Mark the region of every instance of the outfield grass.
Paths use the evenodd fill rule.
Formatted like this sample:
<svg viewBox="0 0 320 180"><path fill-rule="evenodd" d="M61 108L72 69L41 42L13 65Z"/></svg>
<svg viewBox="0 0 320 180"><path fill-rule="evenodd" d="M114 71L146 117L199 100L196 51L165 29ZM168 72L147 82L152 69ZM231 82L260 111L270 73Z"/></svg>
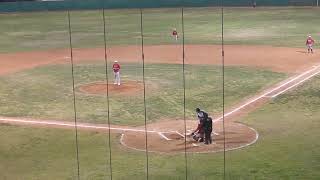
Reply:
<svg viewBox="0 0 320 180"><path fill-rule="evenodd" d="M255 179L287 179L319 179L320 175L320 154L319 152L320 144L318 140L320 137L319 131L320 123L319 119L320 115L318 108L320 104L320 96L318 90L320 83L320 79L318 75L314 80L308 82L302 87L281 96L260 109L252 113L242 121L252 127L256 128L260 134L260 138L257 144L253 147L247 150L228 153L227 160L227 171L230 175L231 179Z"/></svg>
<svg viewBox="0 0 320 180"><path fill-rule="evenodd" d="M225 36L225 43L229 44L262 45L268 45L290 47L304 47L305 37L309 34L318 35L320 26L316 18L320 16L320 11L316 8L307 7L303 8L274 7L272 8L226 8L225 13L225 26L224 30ZM69 48L69 42L67 12L34 12L32 13L10 14L0 14L1 23L0 30L0 52L10 52L32 50L39 50L57 48ZM193 44L220 44L221 40L221 18L220 9L214 8L189 8L185 10L185 33L186 43ZM179 9L148 9L144 11L144 35L146 44L171 44L175 43L170 35L173 27L176 27L181 33L181 13ZM140 44L140 19L139 10L106 10L108 38L107 36L108 44L113 45L117 45ZM71 21L73 36L73 43L75 47L92 47L103 46L103 23L101 11L73 11L71 14Z"/></svg>
<svg viewBox="0 0 320 180"><path fill-rule="evenodd" d="M1 86L0 89L1 102L0 111L1 116L26 117L47 119L68 120L73 120L73 107L72 84L71 74L69 65L51 65L36 68L0 77ZM146 79L146 100L148 121L152 122L161 119L168 119L183 118L183 98L182 69L181 65L170 65L170 69L167 64L147 64L145 73ZM200 107L214 114L222 112L222 75L220 66L208 65L186 65L186 112L187 118L194 118L194 111L195 107ZM230 107L244 98L258 92L263 88L267 87L277 82L286 77L285 74L252 68L244 67L231 67L226 67L226 80L225 84L226 96L226 106ZM114 94L110 94L110 110L112 123L116 124L137 125L144 124L143 91L141 91L135 96L125 96ZM77 111L79 120L84 122L101 123L105 123L107 115L106 105L106 97L85 94L77 91L76 97ZM103 81L105 77L104 65L98 62L91 64L77 64L75 67L75 81L77 86L98 81ZM124 84L127 80L135 81L142 81L142 77L141 64L123 64L122 79ZM114 77L110 74L110 81Z"/></svg>
<svg viewBox="0 0 320 180"><path fill-rule="evenodd" d="M244 179L248 180L259 179L265 180L274 179L300 179L317 180L320 175L320 152L319 131L320 125L318 108L320 100L317 90L320 84L320 79L318 76L315 80L308 82L305 86L281 96L260 109L243 118L243 122L257 129L260 134L260 138L257 143L244 149L226 153L226 179ZM73 130L39 129L7 125L0 125L0 135L0 165L1 179L32 179L36 177L40 179L74 179L76 172L74 140L74 134ZM108 161L107 135L98 133L80 131L79 137L80 151L80 174L82 179L108 179L109 173L107 165ZM123 148L118 142L119 135L112 135L112 163L114 179L145 179L145 153L132 151ZM208 179L223 179L223 153L215 153L213 154L188 154L189 179L203 180ZM171 179L185 179L184 155L162 155L150 153L149 160L150 179L156 180Z"/></svg>

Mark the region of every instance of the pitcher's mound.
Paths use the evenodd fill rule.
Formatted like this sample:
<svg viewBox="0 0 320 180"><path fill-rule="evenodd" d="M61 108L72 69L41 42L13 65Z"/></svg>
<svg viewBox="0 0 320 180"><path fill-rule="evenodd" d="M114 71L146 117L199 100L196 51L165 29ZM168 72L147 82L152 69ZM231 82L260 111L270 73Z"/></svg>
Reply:
<svg viewBox="0 0 320 180"><path fill-rule="evenodd" d="M129 96L135 95L139 95L143 93L143 83L138 81L126 81L119 85L111 83L107 84L106 82L96 82L79 86L78 89L81 92L86 94L95 95L105 95L107 92L107 88L110 94L130 95Z"/></svg>

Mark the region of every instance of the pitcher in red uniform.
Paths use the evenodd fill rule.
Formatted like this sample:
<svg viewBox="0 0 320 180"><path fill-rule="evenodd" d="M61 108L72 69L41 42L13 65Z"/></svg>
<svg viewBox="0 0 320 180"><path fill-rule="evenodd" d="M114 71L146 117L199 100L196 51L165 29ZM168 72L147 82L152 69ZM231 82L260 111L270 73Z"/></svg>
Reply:
<svg viewBox="0 0 320 180"><path fill-rule="evenodd" d="M306 41L306 45L308 49L308 53L310 53L310 50L312 54L313 52L313 46L315 42L312 38L311 35L309 35Z"/></svg>
<svg viewBox="0 0 320 180"><path fill-rule="evenodd" d="M121 82L120 84L120 63L119 65L118 61L114 61L113 67L113 71L115 79L114 84L120 86Z"/></svg>

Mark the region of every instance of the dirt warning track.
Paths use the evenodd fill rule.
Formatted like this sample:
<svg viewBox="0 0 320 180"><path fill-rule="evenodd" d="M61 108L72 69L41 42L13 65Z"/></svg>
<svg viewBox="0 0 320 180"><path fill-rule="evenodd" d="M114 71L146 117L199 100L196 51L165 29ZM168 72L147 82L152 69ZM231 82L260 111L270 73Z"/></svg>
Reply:
<svg viewBox="0 0 320 180"><path fill-rule="evenodd" d="M295 73L310 67L318 63L320 58L320 53L310 54L305 54L305 49L297 48L276 47L268 46L252 46L230 45L225 45L225 61L226 65L246 66L267 68L279 72L291 72ZM66 64L70 63L70 50L66 49L62 49L60 50L36 51L0 54L0 75L11 73L44 65L51 64ZM185 64L221 64L221 46L217 45L185 45ZM182 46L180 45L145 46L145 63L165 63L182 64ZM107 49L109 50L108 58L110 61L114 60L118 60L122 62L141 63L141 46L114 46ZM90 49L74 49L74 59L75 63L96 61L99 60L104 61L104 48L92 48Z"/></svg>

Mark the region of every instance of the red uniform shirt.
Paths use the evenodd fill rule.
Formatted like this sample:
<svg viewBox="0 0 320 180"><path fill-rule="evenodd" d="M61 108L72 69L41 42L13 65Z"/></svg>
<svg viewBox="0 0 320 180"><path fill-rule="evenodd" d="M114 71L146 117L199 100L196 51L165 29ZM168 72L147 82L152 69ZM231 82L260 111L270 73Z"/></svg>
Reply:
<svg viewBox="0 0 320 180"><path fill-rule="evenodd" d="M177 31L174 30L172 33L173 36L174 34L174 36L178 34Z"/></svg>
<svg viewBox="0 0 320 180"><path fill-rule="evenodd" d="M198 124L197 129L193 132L197 132L201 134L202 133L204 133L203 125L203 121L200 121Z"/></svg>
<svg viewBox="0 0 320 180"><path fill-rule="evenodd" d="M113 71L115 72L119 72L120 70L120 65L116 63L114 64L113 65Z"/></svg>
<svg viewBox="0 0 320 180"><path fill-rule="evenodd" d="M306 45L313 45L314 44L314 40L312 38L308 38L306 42Z"/></svg>

